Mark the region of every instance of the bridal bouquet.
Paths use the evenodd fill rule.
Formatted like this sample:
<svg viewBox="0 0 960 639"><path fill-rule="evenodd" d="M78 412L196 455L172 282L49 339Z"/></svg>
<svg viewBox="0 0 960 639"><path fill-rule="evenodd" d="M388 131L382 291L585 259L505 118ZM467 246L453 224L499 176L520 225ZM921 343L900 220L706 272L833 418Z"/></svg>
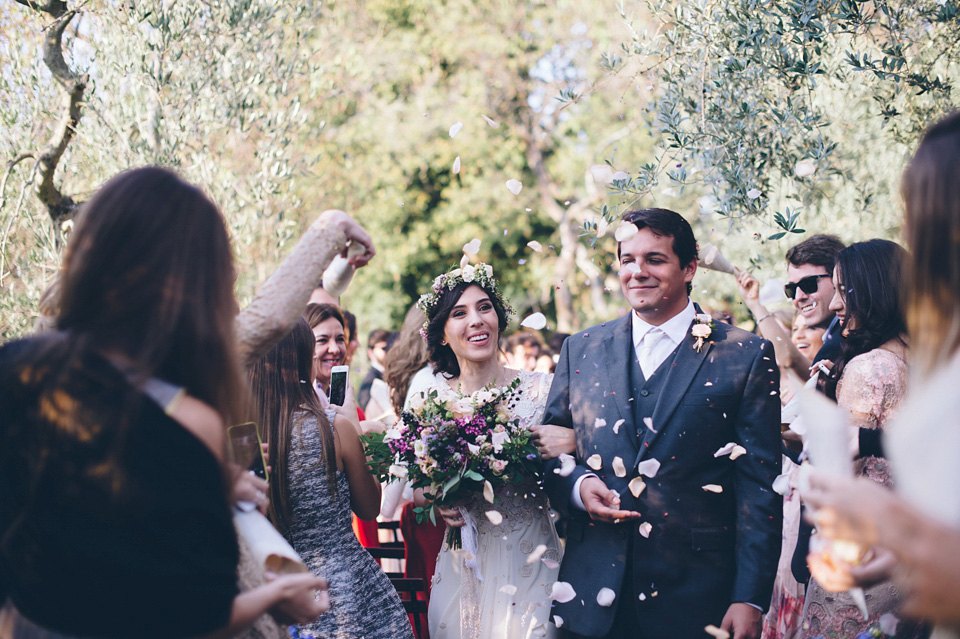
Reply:
<svg viewBox="0 0 960 639"><path fill-rule="evenodd" d="M486 387L470 395L443 399L436 389L416 397L395 426L383 433L374 433L363 437L370 468L384 483L404 479L415 488L422 488L430 501L430 506L414 509L420 522L427 517L436 522L434 506L452 507L463 500L480 495L490 503L494 502L496 492L502 485L540 474L541 468L539 454L527 430L509 412L520 380L516 379L505 387ZM451 548L461 548L460 528L451 528L447 541ZM487 515L496 525L500 514L491 510Z"/></svg>

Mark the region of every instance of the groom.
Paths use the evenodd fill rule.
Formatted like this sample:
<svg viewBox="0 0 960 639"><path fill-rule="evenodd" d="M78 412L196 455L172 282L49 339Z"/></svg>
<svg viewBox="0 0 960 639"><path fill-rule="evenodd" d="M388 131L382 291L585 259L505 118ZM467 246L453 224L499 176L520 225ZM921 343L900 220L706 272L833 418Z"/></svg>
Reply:
<svg viewBox="0 0 960 639"><path fill-rule="evenodd" d="M566 548L558 580L570 583L576 596L553 607L555 622L571 637L690 639L708 637L703 628L711 624L729 631L735 639L759 637L762 612L769 604L781 546L782 499L771 487L780 472L779 375L771 343L751 334L700 315L688 296L697 266L696 244L691 227L679 214L662 208L626 212L622 219L636 227L636 233L618 243L621 286L633 310L626 316L591 328L565 340L542 421L575 429L576 463L548 465L546 483L552 506L568 517Z"/></svg>

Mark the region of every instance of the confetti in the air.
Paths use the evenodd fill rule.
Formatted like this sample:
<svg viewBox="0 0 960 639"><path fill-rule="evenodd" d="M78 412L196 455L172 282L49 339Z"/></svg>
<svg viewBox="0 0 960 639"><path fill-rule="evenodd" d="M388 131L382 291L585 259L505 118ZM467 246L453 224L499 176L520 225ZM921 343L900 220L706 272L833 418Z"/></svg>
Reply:
<svg viewBox="0 0 960 639"><path fill-rule="evenodd" d="M536 312L525 318L520 325L535 330L541 330L546 327L546 318L542 313Z"/></svg>
<svg viewBox="0 0 960 639"><path fill-rule="evenodd" d="M625 423L625 419L620 419L614 424L613 429L614 434L618 434L619 432L620 427Z"/></svg>
<svg viewBox="0 0 960 639"><path fill-rule="evenodd" d="M797 177L802 178L808 177L814 174L816 170L816 166L811 160L801 160L795 164L795 173Z"/></svg>
<svg viewBox="0 0 960 639"><path fill-rule="evenodd" d="M648 428L651 432L656 433L656 430L654 429L653 422L651 417L644 417L643 420L644 425Z"/></svg>
<svg viewBox="0 0 960 639"><path fill-rule="evenodd" d="M481 114L481 116L491 128L496 128L500 125L498 123L486 115L485 114Z"/></svg>
<svg viewBox="0 0 960 639"><path fill-rule="evenodd" d="M652 524L649 522L645 522L639 525L639 534L645 538L649 538L652 531Z"/></svg>
<svg viewBox="0 0 960 639"><path fill-rule="evenodd" d="M494 503L494 490L492 485L490 481L486 480L485 479L484 484L483 493L484 499L490 503Z"/></svg>
<svg viewBox="0 0 960 639"><path fill-rule="evenodd" d="M561 616L555 615L553 617L554 623L557 628L559 628L563 626L564 621Z"/></svg>
<svg viewBox="0 0 960 639"><path fill-rule="evenodd" d="M541 252L542 250L542 245L538 242L534 240L527 243L527 246L531 249L536 252Z"/></svg>
<svg viewBox="0 0 960 639"><path fill-rule="evenodd" d="M572 600L576 597L576 592L568 582L558 581L553 584L549 598L560 603L566 603Z"/></svg>
<svg viewBox="0 0 960 639"><path fill-rule="evenodd" d="M457 156L454 161L452 169L453 174L459 174L461 169L461 161L460 156Z"/></svg>
<svg viewBox="0 0 960 639"><path fill-rule="evenodd" d="M540 560L543 556L547 549L546 545L540 544L527 556L526 561L527 564L532 564Z"/></svg>
<svg viewBox="0 0 960 639"><path fill-rule="evenodd" d="M615 232L615 237L616 241L621 242L627 241L637 234L638 230L635 224L629 223L621 223L617 228Z"/></svg>
<svg viewBox="0 0 960 639"><path fill-rule="evenodd" d="M705 627L704 630L709 634L716 639L730 639L730 633L715 626L711 624Z"/></svg>
<svg viewBox="0 0 960 639"><path fill-rule="evenodd" d="M458 134L463 127L462 122L458 122L451 126L449 130L449 135L452 139Z"/></svg>
<svg viewBox="0 0 960 639"><path fill-rule="evenodd" d="M758 189L752 189L747 192L747 196L749 200L754 200L760 197L763 193Z"/></svg>
<svg viewBox="0 0 960 639"><path fill-rule="evenodd" d="M501 513L495 510L488 510L485 514L489 521L495 526L499 526L503 521L503 517Z"/></svg>
<svg viewBox="0 0 960 639"><path fill-rule="evenodd" d="M639 496L643 491L646 487L644 480L640 477L634 477L628 484L628 488L635 498L639 497Z"/></svg>
<svg viewBox="0 0 960 639"><path fill-rule="evenodd" d="M596 600L599 606L608 607L612 605L615 599L615 594L612 589L604 587L599 590Z"/></svg>
<svg viewBox="0 0 960 639"><path fill-rule="evenodd" d="M559 459L561 464L560 468L554 469L554 472L562 477L568 476L572 473L576 466L575 460L573 456L564 453L559 456Z"/></svg>
<svg viewBox="0 0 960 639"><path fill-rule="evenodd" d="M785 473L780 475L773 481L772 486L774 492L783 496L787 495L791 492L790 479L789 474Z"/></svg>
<svg viewBox="0 0 960 639"><path fill-rule="evenodd" d="M510 584L506 584L500 588L499 591L509 596L515 595L517 591L517 586Z"/></svg>
<svg viewBox="0 0 960 639"><path fill-rule="evenodd" d="M627 473L625 468L624 463L621 457L618 456L613 459L612 465L614 472L617 477L625 477Z"/></svg>
<svg viewBox="0 0 960 639"><path fill-rule="evenodd" d="M708 484L701 486L704 491L716 493L722 493L723 491L722 486L715 484Z"/></svg>
<svg viewBox="0 0 960 639"><path fill-rule="evenodd" d="M472 256L477 255L480 249L481 243L481 239L475 238L463 246L463 252L468 255Z"/></svg>
<svg viewBox="0 0 960 639"><path fill-rule="evenodd" d="M747 452L745 448L740 445L736 445L733 449L730 454L730 459L734 460L743 455Z"/></svg>
<svg viewBox="0 0 960 639"><path fill-rule="evenodd" d="M601 428L606 426L607 424L606 420L603 418L598 418L595 418L594 428Z"/></svg>
<svg viewBox="0 0 960 639"><path fill-rule="evenodd" d="M540 560L548 569L553 570L557 570L559 567L559 563L555 560L545 557Z"/></svg>
<svg viewBox="0 0 960 639"><path fill-rule="evenodd" d="M506 187L512 194L517 195L521 192L523 186L521 182L515 179L511 179L506 181Z"/></svg>
<svg viewBox="0 0 960 639"><path fill-rule="evenodd" d="M586 461L587 465L594 470L600 470L602 466L602 460L600 454L594 454L589 457Z"/></svg>
<svg viewBox="0 0 960 639"><path fill-rule="evenodd" d="M637 467L638 474L647 476L647 477L651 478L655 477L659 470L661 463L656 459L648 459L640 462Z"/></svg>

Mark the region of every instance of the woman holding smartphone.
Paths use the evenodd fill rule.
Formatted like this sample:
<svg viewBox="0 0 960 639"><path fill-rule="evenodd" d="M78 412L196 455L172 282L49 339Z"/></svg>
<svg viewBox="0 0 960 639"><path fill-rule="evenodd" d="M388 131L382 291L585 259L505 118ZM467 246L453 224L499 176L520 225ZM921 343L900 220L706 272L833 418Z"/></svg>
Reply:
<svg viewBox="0 0 960 639"><path fill-rule="evenodd" d="M351 527L351 510L363 519L375 519L380 509L380 485L368 470L360 437L360 426L351 391L347 387L343 405L323 407L311 384L317 338L304 319L250 370L251 387L258 405L259 421L269 447L269 464L271 468L271 514L277 528L283 533L313 573L329 580L331 609L316 622L299 627L302 636L343 637L365 637L369 639L412 639L411 624L389 579L355 537Z"/></svg>

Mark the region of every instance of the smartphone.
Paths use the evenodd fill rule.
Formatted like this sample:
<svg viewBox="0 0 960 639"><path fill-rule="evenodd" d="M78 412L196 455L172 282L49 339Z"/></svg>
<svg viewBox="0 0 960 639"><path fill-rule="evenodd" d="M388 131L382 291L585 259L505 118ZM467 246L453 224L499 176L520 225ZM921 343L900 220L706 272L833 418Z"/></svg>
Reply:
<svg viewBox="0 0 960 639"><path fill-rule="evenodd" d="M342 406L345 400L347 377L349 371L349 367L344 365L334 366L331 370L331 379L329 401L333 404Z"/></svg>
<svg viewBox="0 0 960 639"><path fill-rule="evenodd" d="M233 461L242 468L246 468L262 479L268 480L267 465L256 424L253 421L229 427L228 431Z"/></svg>

